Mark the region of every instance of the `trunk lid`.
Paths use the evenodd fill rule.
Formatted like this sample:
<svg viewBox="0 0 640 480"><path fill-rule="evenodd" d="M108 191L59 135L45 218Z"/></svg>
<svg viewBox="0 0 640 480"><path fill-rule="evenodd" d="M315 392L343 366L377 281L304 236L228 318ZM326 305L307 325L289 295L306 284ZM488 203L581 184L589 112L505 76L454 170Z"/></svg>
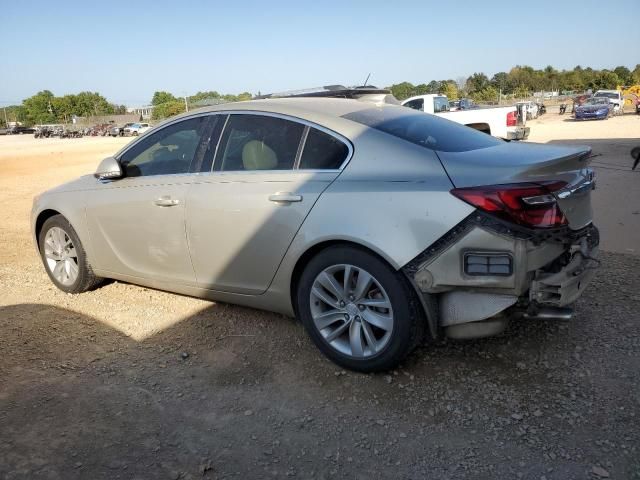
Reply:
<svg viewBox="0 0 640 480"><path fill-rule="evenodd" d="M593 172L588 166L591 148L586 146L565 146L524 143L506 142L496 146L463 152L437 152L445 170L456 188L518 183L537 183L553 181L565 181L567 186L558 191L554 192L559 206L567 218L570 228L578 230L592 222L591 191L595 186Z"/></svg>

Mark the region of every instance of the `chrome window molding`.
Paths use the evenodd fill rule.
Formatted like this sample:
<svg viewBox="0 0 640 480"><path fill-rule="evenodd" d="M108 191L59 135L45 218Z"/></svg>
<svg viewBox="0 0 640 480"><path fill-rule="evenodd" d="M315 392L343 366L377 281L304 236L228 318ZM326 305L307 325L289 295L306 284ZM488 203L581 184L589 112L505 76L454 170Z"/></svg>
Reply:
<svg viewBox="0 0 640 480"><path fill-rule="evenodd" d="M353 144L344 136L332 130L325 127L301 118L289 115L271 112L267 112L252 110L222 110L213 112L201 112L186 116L180 117L162 124L159 129L151 132L155 133L176 123L194 118L203 116L224 115L226 116L225 122L217 141L214 153L214 159L211 166L211 170L207 172L189 172L180 175L222 174L250 174L254 172L261 173L282 173L287 172L332 173L341 172L349 162L353 156L354 150ZM243 171L215 171L214 169L216 156L223 136L227 127L229 119L232 114L256 115L280 118L302 124L306 127L303 133L294 164L293 169L271 170ZM348 149L348 153L345 159L338 169L298 169L308 134L309 128L315 128L337 139L346 145ZM140 141L145 139L146 135L142 135L119 151L114 157L119 161L123 155Z"/></svg>

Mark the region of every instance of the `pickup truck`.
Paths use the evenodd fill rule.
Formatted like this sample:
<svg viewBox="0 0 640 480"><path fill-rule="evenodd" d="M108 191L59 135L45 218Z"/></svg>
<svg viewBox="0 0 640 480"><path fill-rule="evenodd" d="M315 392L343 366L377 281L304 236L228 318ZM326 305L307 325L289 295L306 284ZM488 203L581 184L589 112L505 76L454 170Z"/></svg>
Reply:
<svg viewBox="0 0 640 480"><path fill-rule="evenodd" d="M404 106L433 114L487 133L493 136L507 140L522 140L528 138L530 130L526 125L526 116L519 115L516 106L504 107L481 107L470 109L463 109L451 112L448 98L444 95L432 94L413 96L400 103Z"/></svg>
<svg viewBox="0 0 640 480"><path fill-rule="evenodd" d="M623 95L621 91L617 90L599 90L594 93L594 97L608 98L610 102L613 106L613 114L623 114L624 110L624 106L625 100Z"/></svg>

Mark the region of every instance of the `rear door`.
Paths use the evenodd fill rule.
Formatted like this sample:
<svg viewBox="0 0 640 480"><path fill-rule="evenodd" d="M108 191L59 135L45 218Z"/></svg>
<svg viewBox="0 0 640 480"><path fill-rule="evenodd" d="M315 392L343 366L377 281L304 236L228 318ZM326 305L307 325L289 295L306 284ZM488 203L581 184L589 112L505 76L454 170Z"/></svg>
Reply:
<svg viewBox="0 0 640 480"><path fill-rule="evenodd" d="M350 155L351 147L347 141L329 132L298 121L274 115L238 112L229 115L216 147L211 149L214 158L212 171L203 171L198 178L198 182L191 185L188 192L186 217L188 238L198 285L208 289L248 294L260 294L268 288L284 255L299 228L320 195L337 176Z"/></svg>

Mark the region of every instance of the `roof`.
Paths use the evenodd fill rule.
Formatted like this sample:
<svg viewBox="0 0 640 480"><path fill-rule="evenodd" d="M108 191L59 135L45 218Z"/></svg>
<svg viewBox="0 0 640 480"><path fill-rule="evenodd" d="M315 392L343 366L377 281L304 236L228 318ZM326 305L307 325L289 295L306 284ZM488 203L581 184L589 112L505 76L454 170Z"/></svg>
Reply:
<svg viewBox="0 0 640 480"><path fill-rule="evenodd" d="M278 98L237 102L204 107L180 115L179 117L186 117L194 114L212 112L241 111L251 111L282 114L321 124L333 123L342 116L357 111L369 109L377 105L383 105L383 103L374 103L368 101L339 98L323 98L294 97L290 98ZM173 117L168 120L173 122L177 117Z"/></svg>

